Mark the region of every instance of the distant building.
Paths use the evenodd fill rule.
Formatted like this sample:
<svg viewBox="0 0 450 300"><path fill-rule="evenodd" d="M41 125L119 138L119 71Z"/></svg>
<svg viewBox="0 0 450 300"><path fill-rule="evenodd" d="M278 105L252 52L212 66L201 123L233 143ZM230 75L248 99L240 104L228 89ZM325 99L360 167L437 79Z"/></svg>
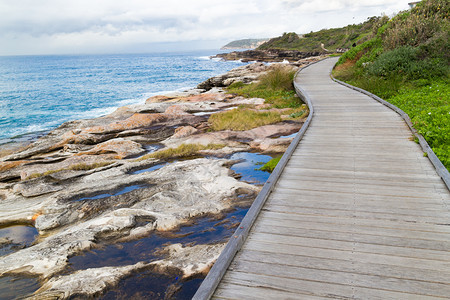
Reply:
<svg viewBox="0 0 450 300"><path fill-rule="evenodd" d="M414 8L417 4L421 2L422 1L417 1L415 2L411 2L407 4L410 6L410 9Z"/></svg>

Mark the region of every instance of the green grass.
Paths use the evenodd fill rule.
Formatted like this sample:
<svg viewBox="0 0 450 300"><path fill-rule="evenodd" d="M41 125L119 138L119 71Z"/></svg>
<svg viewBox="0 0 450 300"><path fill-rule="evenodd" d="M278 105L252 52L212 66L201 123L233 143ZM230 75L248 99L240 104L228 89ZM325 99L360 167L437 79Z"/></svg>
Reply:
<svg viewBox="0 0 450 300"><path fill-rule="evenodd" d="M430 85L409 89L405 88L400 90L398 94L388 99L389 102L399 107L409 115L414 126L418 131L427 141L432 149L446 167L448 169L450 169L450 102L449 98L450 92L450 84L444 81L436 80Z"/></svg>
<svg viewBox="0 0 450 300"><path fill-rule="evenodd" d="M308 116L309 111L306 105L304 103L301 107L288 110L285 114L288 115L290 119L297 119L304 118Z"/></svg>
<svg viewBox="0 0 450 300"><path fill-rule="evenodd" d="M296 95L293 85L293 79L296 72L287 67L278 66L259 78L259 82L250 84L245 84L241 82L235 82L227 88L227 92L249 98L262 98L266 100L265 103L271 104L276 108L296 108L301 106L302 102Z"/></svg>
<svg viewBox="0 0 450 300"><path fill-rule="evenodd" d="M282 120L280 114L276 112L266 111L258 111L251 109L240 107L236 109L210 115L209 121L211 129L215 131L226 130L243 131L252 129L261 126L281 122Z"/></svg>
<svg viewBox="0 0 450 300"><path fill-rule="evenodd" d="M196 144L182 144L176 148L169 148L160 150L143 156L137 159L137 161L140 161L152 158L157 159L182 158L180 157L190 157L198 155L199 151L206 150L214 150L221 149L227 145L221 144L210 144L206 145Z"/></svg>
<svg viewBox="0 0 450 300"><path fill-rule="evenodd" d="M279 156L277 157L272 159L268 162L265 164L260 168L258 170L269 172L272 173L275 168L282 157L283 156Z"/></svg>
<svg viewBox="0 0 450 300"><path fill-rule="evenodd" d="M270 71L260 77L258 82L249 84L245 84L241 82L235 82L226 89L228 93L236 94L248 98L264 98L266 104L270 104L271 107L280 109L287 108L291 108L291 110L285 113L292 119L300 118L308 113L308 109L297 96L294 90L293 83L295 72L292 68L284 66L274 66ZM283 120L280 112L265 110L259 111L243 106L236 109L211 115L209 122L212 130L216 131L225 130L233 130L240 131L249 130L260 126L277 123Z"/></svg>

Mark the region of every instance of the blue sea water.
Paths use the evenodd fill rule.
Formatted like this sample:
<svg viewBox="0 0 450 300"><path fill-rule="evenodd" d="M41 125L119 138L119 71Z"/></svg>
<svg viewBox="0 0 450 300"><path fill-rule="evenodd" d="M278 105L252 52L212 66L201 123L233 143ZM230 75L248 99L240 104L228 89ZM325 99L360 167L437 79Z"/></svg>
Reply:
<svg viewBox="0 0 450 300"><path fill-rule="evenodd" d="M211 77L245 64L240 62L227 62L208 59L210 55L218 54L218 49L192 52L106 55L17 56L0 57L0 145L34 137L39 133L53 129L66 121L97 117L112 112L118 107L131 104L142 103L150 96L167 92L193 88L199 83Z"/></svg>

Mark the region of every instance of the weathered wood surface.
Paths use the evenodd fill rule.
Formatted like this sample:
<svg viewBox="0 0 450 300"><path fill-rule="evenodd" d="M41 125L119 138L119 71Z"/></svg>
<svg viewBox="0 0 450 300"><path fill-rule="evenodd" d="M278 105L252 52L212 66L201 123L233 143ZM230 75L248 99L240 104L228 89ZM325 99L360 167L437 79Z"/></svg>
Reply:
<svg viewBox="0 0 450 300"><path fill-rule="evenodd" d="M435 299L450 298L450 193L421 149L411 138L411 132L399 115L369 97L333 82L329 77L329 73L336 60L328 59L303 70L297 77L296 81L313 102L315 113L310 126L287 165L242 248L235 257L212 298L223 299Z"/></svg>

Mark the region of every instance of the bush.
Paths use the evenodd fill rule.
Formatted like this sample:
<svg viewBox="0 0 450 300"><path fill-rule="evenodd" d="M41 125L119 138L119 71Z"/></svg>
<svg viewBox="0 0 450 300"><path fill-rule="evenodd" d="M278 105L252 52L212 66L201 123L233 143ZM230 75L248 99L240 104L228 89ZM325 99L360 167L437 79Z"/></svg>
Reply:
<svg viewBox="0 0 450 300"><path fill-rule="evenodd" d="M450 9L450 5L448 0L423 0L412 10L401 14L395 17L386 31L386 35L384 39L384 46L389 50L408 45L411 46L418 46L425 43L439 32L446 32L448 37L448 17ZM442 54L442 50L438 52Z"/></svg>
<svg viewBox="0 0 450 300"><path fill-rule="evenodd" d="M396 75L402 75L408 79L432 78L444 76L448 71L445 65L438 59L420 59L419 54L421 49L408 46L403 46L381 54L367 69L369 74L377 76L388 76L392 77Z"/></svg>

